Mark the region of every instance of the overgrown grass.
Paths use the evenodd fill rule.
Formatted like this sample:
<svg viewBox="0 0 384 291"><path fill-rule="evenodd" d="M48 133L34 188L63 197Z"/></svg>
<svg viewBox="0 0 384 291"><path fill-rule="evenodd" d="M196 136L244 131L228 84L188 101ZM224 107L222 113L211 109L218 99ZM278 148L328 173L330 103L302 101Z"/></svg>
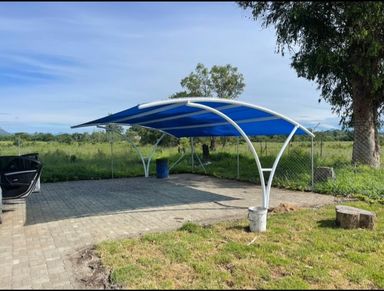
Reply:
<svg viewBox="0 0 384 291"><path fill-rule="evenodd" d="M25 142L19 149L10 142L0 142L0 155L38 152L44 164L42 182L53 182L86 179L104 179L112 177L112 170L111 148L109 143L77 143L67 144L55 142ZM352 167L350 163L352 148L352 142L324 142L321 149L317 143L314 148L315 165L328 166L334 167L336 174L336 180L315 184L314 190L321 193L353 196L384 201L384 168L374 169L367 167ZM307 191L311 190L311 159L310 154L311 146L310 142L292 142L281 159L272 186L296 190ZM222 178L237 179L236 155L236 144L227 144L224 148L219 145L217 151L211 153L211 163L205 166L207 173L199 165L196 159L194 172ZM125 141L115 142L113 149L113 177L120 177L143 176L143 171L142 163L134 149ZM239 180L260 183L254 159L245 144L240 144L239 150L240 156L240 171ZM271 167L276 156L282 144L275 142L255 142L256 149L259 153L262 165L266 168ZM155 159L161 157L168 157L170 165L180 157L176 148L168 148L160 147L154 156L150 171L151 175L155 175ZM192 171L190 154L187 154L180 164L172 169L171 173L187 173ZM145 146L140 148L146 156L152 151L151 146ZM196 149L201 158L201 146L197 144Z"/></svg>
<svg viewBox="0 0 384 291"><path fill-rule="evenodd" d="M337 179L315 184L315 191L321 193L330 193L338 195L344 195L348 194L355 197L367 199L375 199L384 202L384 168L379 169L375 169L365 166L354 167L349 165L342 167L336 168L336 173Z"/></svg>
<svg viewBox="0 0 384 291"><path fill-rule="evenodd" d="M180 230L166 233L149 234L139 238L104 242L98 245L97 249L104 265L111 270L111 279L125 288L142 289L146 288L177 289L293 289L339 289L360 288L367 289L384 288L384 226L382 205L357 202L348 204L376 212L378 218L375 230L347 230L336 228L334 206L317 209L306 209L295 212L269 215L268 232L260 234L251 233L247 231L248 222L244 220L221 223L211 226L201 226L190 223L185 224ZM255 236L255 242L249 245Z"/></svg>

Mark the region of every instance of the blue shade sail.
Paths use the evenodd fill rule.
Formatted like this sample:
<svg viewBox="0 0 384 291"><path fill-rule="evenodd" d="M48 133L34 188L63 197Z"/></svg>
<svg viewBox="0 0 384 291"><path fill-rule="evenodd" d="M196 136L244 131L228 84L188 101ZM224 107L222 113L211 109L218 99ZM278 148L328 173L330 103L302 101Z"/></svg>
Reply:
<svg viewBox="0 0 384 291"><path fill-rule="evenodd" d="M194 98L183 98L154 102L138 105L120 112L78 125L71 127L74 128L101 125L112 123L123 125L136 125L159 130L179 138L184 137L225 136L240 136L240 134L234 126L222 117L213 112L204 109L191 107L191 104L200 104L216 110L224 114L234 121L248 136L273 135L289 135L297 125L296 135L308 134L314 136L311 132L300 124L285 116L265 108L236 100L202 97L196 97Z"/></svg>

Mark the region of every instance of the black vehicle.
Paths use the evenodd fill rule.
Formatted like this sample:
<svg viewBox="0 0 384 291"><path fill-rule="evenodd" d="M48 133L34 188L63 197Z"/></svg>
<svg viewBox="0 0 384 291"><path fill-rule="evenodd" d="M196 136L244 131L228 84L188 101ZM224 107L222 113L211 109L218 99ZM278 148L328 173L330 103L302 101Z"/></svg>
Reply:
<svg viewBox="0 0 384 291"><path fill-rule="evenodd" d="M12 199L24 198L30 195L35 190L36 184L42 172L42 165L38 158L38 153L33 153L20 156L0 156L0 185L2 192L2 196L3 200Z"/></svg>

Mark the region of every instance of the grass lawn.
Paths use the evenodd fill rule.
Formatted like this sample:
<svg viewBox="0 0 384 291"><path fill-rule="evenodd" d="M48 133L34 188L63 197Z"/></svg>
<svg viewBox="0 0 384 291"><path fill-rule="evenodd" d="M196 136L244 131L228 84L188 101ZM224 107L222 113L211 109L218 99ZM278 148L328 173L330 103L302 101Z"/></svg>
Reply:
<svg viewBox="0 0 384 291"><path fill-rule="evenodd" d="M142 288L223 289L258 288L269 289L288 289L379 288L384 288L384 209L380 203L353 202L347 204L374 211L378 216L375 230L343 230L335 227L335 206L329 206L317 209L303 209L289 213L278 213L269 215L268 232L260 234L247 232L248 221L244 220L221 223L210 226L201 226L190 223L186 224L179 230L165 233L149 234L139 238L103 242L97 246L97 250L105 266L111 270L111 279L125 288ZM249 244L256 237L255 242Z"/></svg>

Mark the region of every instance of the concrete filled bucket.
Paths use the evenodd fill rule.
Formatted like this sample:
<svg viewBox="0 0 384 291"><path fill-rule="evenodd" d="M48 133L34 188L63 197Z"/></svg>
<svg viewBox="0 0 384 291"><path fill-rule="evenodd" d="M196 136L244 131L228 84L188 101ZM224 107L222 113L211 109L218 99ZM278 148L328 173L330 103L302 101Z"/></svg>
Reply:
<svg viewBox="0 0 384 291"><path fill-rule="evenodd" d="M248 210L248 219L250 222L250 231L253 232L265 232L266 230L267 215L267 211L268 209L260 207L249 207Z"/></svg>

